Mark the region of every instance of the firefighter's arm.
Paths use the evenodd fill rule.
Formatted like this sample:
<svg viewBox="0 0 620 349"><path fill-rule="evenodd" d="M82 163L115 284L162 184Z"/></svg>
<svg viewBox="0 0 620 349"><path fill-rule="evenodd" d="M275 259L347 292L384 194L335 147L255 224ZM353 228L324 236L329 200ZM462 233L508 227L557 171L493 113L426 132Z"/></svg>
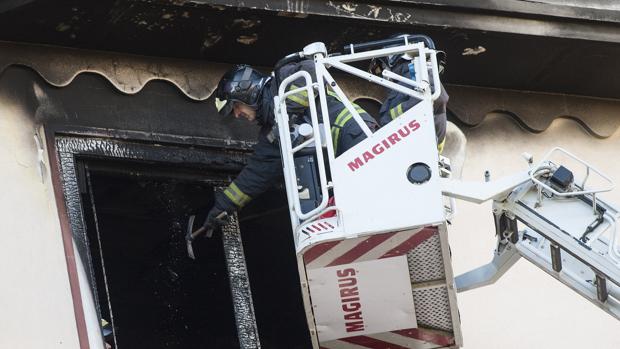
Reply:
<svg viewBox="0 0 620 349"><path fill-rule="evenodd" d="M269 189L278 179L282 174L280 153L276 145L271 143L267 138L266 134L261 133L253 155L249 159L247 164L241 172L229 186L222 192L216 193L216 198L215 207L223 211L232 212L241 209L254 198Z"/></svg>

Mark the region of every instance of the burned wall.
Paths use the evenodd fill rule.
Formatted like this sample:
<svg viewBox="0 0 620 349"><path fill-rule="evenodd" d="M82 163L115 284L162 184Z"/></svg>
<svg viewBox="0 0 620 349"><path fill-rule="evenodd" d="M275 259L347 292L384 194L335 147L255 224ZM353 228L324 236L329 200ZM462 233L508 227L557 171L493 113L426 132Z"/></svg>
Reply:
<svg viewBox="0 0 620 349"><path fill-rule="evenodd" d="M5 224L0 235L3 280L9 287L0 287L0 305L11 317L0 317L2 332L0 346L33 348L48 347L76 348L88 338L80 337L75 325L81 316L71 295L75 288L66 275L76 272L68 261L77 256L69 252L73 247L63 243L55 198L49 166L58 159L47 157L41 125L49 136L74 135L189 147L201 147L248 152L256 134L256 127L231 118L223 119L216 114L206 88L194 95L183 86L200 86L202 70L171 73L173 63L161 62L162 66L139 79L125 81L121 78L140 76L137 71L150 65L127 65L120 75L108 74L88 64L67 75L67 70L53 76L37 70L35 65L5 65L0 73L0 128L5 136L0 141L0 158L4 183L1 217ZM561 145L591 161L613 176L620 172L613 160L619 147L617 127L618 107L616 101L587 98L484 89L447 85L452 97L453 120L461 123L468 138L467 161L463 172L465 179L480 180L485 169L490 169L494 179L520 167L517 159L521 151L529 151L539 158L551 145ZM589 304L582 304L578 296L566 292L532 268L521 266L505 284L465 294L460 298L465 344L483 348L500 341L535 347L544 344L553 348L558 343L569 349L588 345L591 336L582 336L583 331L598 331L602 328L610 334L617 324ZM460 272L486 261L493 244L488 208L461 205L462 209L452 228L455 269ZM516 322L523 324L530 335L523 340L516 331L508 342L502 323ZM524 311L518 303L505 303L505 294L519 295L536 309L552 309L549 316L543 311ZM615 336L596 337L596 347L617 347ZM561 338L548 335L548 328L563 334ZM71 51L64 59L79 58L79 52ZM572 321L575 308L581 315L579 321ZM102 62L102 66L119 61L115 58ZM49 71L53 74L59 66L51 64ZM608 197L620 202L617 192ZM539 289L550 290L540 298ZM479 331L481 323L491 331ZM37 335L32 337L31 328L37 328ZM504 306L512 310L500 314ZM256 260L260 260L260 254L254 251ZM188 84L179 83L187 78Z"/></svg>

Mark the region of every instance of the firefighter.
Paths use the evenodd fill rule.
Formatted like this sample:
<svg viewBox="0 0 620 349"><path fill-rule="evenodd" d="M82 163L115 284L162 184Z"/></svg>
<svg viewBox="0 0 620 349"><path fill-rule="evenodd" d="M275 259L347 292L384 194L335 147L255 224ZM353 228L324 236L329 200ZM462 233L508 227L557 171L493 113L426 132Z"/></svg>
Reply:
<svg viewBox="0 0 620 349"><path fill-rule="evenodd" d="M390 89L384 102L380 110L380 125L384 126L420 102L420 100L416 98ZM369 70L373 73L380 76L383 69L388 69L394 73L407 78L415 79L415 73L411 66L412 62L405 53L402 55L395 55L384 58L373 59ZM441 94L433 103L434 120L438 150L441 154L445 143L447 121L447 105L449 97L443 85L440 82ZM428 36L422 35L409 35L409 42L415 41L420 42L424 42L428 48L435 49L434 43ZM440 60L439 70L442 74L444 62ZM401 81L396 83L405 86ZM405 35L398 35L394 37L401 37Z"/></svg>
<svg viewBox="0 0 620 349"><path fill-rule="evenodd" d="M306 70L314 77L314 61L304 60L300 62L289 63L280 68L271 76L266 75L247 65L238 65L226 73L219 82L215 95L216 108L221 115L232 115L236 118L243 118L250 122L256 122L260 127L257 143L254 147L254 152L244 169L224 191L216 193L214 205L208 214L204 224L205 228L212 228L226 223L226 219L219 218L223 212L231 213L240 209L257 196L264 192L277 182L282 173L281 157L277 138L278 132L275 125L274 104L273 98L278 92L278 82L300 70ZM328 90L327 101L334 150L336 157L367 137L352 117L350 112L333 92ZM287 96L286 104L291 123L300 123L309 122L307 91ZM360 107L354 104L357 111L372 131L379 129L376 121ZM289 89L293 89L304 85L303 80L299 79L290 84Z"/></svg>

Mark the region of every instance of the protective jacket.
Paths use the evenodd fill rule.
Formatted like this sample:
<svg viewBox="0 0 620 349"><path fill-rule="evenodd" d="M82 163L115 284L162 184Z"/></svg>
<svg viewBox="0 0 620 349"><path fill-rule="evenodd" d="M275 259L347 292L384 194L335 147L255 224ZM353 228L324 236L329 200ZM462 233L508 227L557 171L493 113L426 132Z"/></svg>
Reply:
<svg viewBox="0 0 620 349"><path fill-rule="evenodd" d="M253 155L249 158L248 163L231 184L222 192L216 194L215 206L221 210L231 212L241 208L257 196L279 181L282 174L282 166L278 141L273 139L277 132L274 128L275 122L273 97L278 93L278 82L300 70L308 71L314 77L314 63L310 61L304 61L297 63L291 63L279 69L275 79L270 80L263 90L257 114L257 119L261 127ZM336 157L364 139L365 135L348 110L333 92L328 92L327 99L333 144ZM288 96L286 101L288 116L300 120L307 119L309 102L306 91ZM360 107L354 104L357 111L372 131L378 130L378 125L375 120ZM298 79L289 86L289 90L305 85L303 79Z"/></svg>
<svg viewBox="0 0 620 349"><path fill-rule="evenodd" d="M416 98L390 89L388 93L387 97L380 110L380 121L382 127L391 121L420 102L420 100ZM433 108L436 137L439 152L441 153L445 140L447 121L447 105L449 97L442 84L440 84L441 92L440 96L433 102ZM407 78L415 78L412 74L408 64L411 62L400 58L399 62L390 70L395 73ZM401 82L397 82L401 85L406 86Z"/></svg>

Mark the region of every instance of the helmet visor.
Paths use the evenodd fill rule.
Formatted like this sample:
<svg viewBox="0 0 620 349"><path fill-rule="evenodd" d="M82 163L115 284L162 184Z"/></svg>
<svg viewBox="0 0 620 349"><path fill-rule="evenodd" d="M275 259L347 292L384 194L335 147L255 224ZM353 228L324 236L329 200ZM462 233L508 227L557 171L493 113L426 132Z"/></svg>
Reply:
<svg viewBox="0 0 620 349"><path fill-rule="evenodd" d="M220 98L216 98L215 101L215 105L217 110L220 115L224 116L228 116L232 112L233 106L233 101L218 99Z"/></svg>

